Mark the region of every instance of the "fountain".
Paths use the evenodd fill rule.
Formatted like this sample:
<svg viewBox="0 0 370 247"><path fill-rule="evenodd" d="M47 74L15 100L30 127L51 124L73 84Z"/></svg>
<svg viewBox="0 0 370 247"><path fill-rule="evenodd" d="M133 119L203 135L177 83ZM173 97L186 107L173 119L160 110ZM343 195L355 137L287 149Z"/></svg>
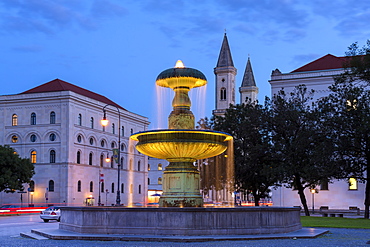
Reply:
<svg viewBox="0 0 370 247"><path fill-rule="evenodd" d="M168 119L168 129L146 131L133 134L130 139L137 141L136 147L138 151L149 156L167 160L171 163L166 167L163 177L163 193L160 199L160 207L156 208L102 207L62 207L62 213L60 229L88 234L112 234L149 236L141 239L152 239L156 236L179 236L240 235L286 233L301 229L299 208L253 207L204 208L199 186L199 172L193 164L196 160L208 158L223 153L227 148L227 142L232 141L232 137L225 133L208 130L194 130L194 117L190 109L191 103L187 93L193 88L202 86L207 83L205 76L198 70L184 67L182 63L178 62L175 68L168 69L159 74L156 81L157 85L171 88L176 92L172 103L173 109Z"/></svg>

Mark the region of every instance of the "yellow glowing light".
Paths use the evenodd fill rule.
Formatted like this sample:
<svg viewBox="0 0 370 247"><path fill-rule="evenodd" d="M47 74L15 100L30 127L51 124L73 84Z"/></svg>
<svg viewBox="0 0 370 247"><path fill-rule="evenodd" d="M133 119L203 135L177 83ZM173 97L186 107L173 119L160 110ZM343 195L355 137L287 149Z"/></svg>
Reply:
<svg viewBox="0 0 370 247"><path fill-rule="evenodd" d="M176 63L175 68L184 68L185 67L182 61L180 60L179 59Z"/></svg>
<svg viewBox="0 0 370 247"><path fill-rule="evenodd" d="M111 160L108 156L105 160L108 164Z"/></svg>
<svg viewBox="0 0 370 247"><path fill-rule="evenodd" d="M316 191L315 189L311 189L311 193L313 194L317 192Z"/></svg>
<svg viewBox="0 0 370 247"><path fill-rule="evenodd" d="M102 127L103 126L107 126L109 122L107 119L102 119L101 122Z"/></svg>

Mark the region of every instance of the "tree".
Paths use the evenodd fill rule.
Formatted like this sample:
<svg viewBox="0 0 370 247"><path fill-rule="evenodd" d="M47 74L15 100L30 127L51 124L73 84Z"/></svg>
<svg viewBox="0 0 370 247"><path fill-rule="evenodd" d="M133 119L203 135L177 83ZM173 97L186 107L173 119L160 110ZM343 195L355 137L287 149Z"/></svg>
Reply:
<svg viewBox="0 0 370 247"><path fill-rule="evenodd" d="M273 127L272 135L275 150L279 156L280 163L284 171L283 182L290 188L296 189L298 193L306 215L309 216L309 212L304 192L306 188L314 188L324 181L329 181L335 177L336 169L333 169L334 165L332 154L333 148L327 133L327 129L322 126L321 116L319 111L317 111L313 103L311 106L313 91L308 92L304 84L296 87L294 91L288 95L282 89L278 94L274 96L272 101L273 113L272 123Z"/></svg>
<svg viewBox="0 0 370 247"><path fill-rule="evenodd" d="M24 158L20 158L11 147L7 146L0 146L0 191L13 192L16 190L23 190L23 183L29 183L31 179L34 174L34 166L29 159Z"/></svg>
<svg viewBox="0 0 370 247"><path fill-rule="evenodd" d="M267 99L265 105L250 103L238 105L232 105L227 109L224 117L218 115L212 119L214 129L228 133L233 136L234 140L235 181L235 189L243 193L250 192L253 194L255 205L258 206L261 198L265 198L269 196L271 186L277 185L279 172L277 163L275 157L275 152L272 151L273 146L271 140L271 132L269 123L270 113L269 102Z"/></svg>
<svg viewBox="0 0 370 247"><path fill-rule="evenodd" d="M362 48L358 47L357 43L352 44L347 53L347 61L345 72L335 78L334 84L329 88L331 91L330 95L324 98L320 102L320 106L324 115L326 125L332 130L331 134L335 147L335 155L337 158L337 166L342 172L342 179L354 178L365 183L365 200L364 198L365 211L364 218L369 219L370 198L370 92L369 88L370 84L370 40L368 40L367 45Z"/></svg>

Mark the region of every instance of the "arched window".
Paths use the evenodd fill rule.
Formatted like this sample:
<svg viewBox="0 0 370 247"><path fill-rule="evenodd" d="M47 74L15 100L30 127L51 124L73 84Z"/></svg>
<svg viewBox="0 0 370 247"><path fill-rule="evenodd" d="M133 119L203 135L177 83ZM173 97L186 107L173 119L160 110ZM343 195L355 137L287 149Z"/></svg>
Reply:
<svg viewBox="0 0 370 247"><path fill-rule="evenodd" d="M90 181L90 187L89 185L90 189L90 192L93 192L93 181Z"/></svg>
<svg viewBox="0 0 370 247"><path fill-rule="evenodd" d="M81 164L81 152L79 151L77 151L77 164Z"/></svg>
<svg viewBox="0 0 370 247"><path fill-rule="evenodd" d="M148 185L150 185L150 178L148 178Z"/></svg>
<svg viewBox="0 0 370 247"><path fill-rule="evenodd" d="M49 180L49 184L48 189L49 192L54 192L54 181L53 180Z"/></svg>
<svg viewBox="0 0 370 247"><path fill-rule="evenodd" d="M349 184L349 190L357 190L358 188L358 183L356 178L349 178L348 182Z"/></svg>
<svg viewBox="0 0 370 247"><path fill-rule="evenodd" d="M150 164L148 164L148 171L152 170L151 169Z"/></svg>
<svg viewBox="0 0 370 247"><path fill-rule="evenodd" d="M31 163L36 163L37 161L37 152L33 150L32 152L31 150Z"/></svg>
<svg viewBox="0 0 370 247"><path fill-rule="evenodd" d="M124 146L125 148L124 144L121 144L121 151L124 151Z"/></svg>
<svg viewBox="0 0 370 247"><path fill-rule="evenodd" d="M104 156L102 153L100 156L100 167L103 167Z"/></svg>
<svg viewBox="0 0 370 247"><path fill-rule="evenodd" d="M53 110L50 114L50 124L55 124L56 120L56 115L54 111Z"/></svg>
<svg viewBox="0 0 370 247"><path fill-rule="evenodd" d="M81 135L78 135L77 138L78 143L81 143L82 139Z"/></svg>
<svg viewBox="0 0 370 247"><path fill-rule="evenodd" d="M122 126L121 129L121 134L123 138L124 135L124 126Z"/></svg>
<svg viewBox="0 0 370 247"><path fill-rule="evenodd" d="M222 87L224 88L221 88L220 93L220 100L226 100L226 88Z"/></svg>
<svg viewBox="0 0 370 247"><path fill-rule="evenodd" d="M90 125L91 129L94 129L94 119L92 116L90 120Z"/></svg>
<svg viewBox="0 0 370 247"><path fill-rule="evenodd" d="M101 147L104 147L105 145L105 141L103 139L101 142Z"/></svg>
<svg viewBox="0 0 370 247"><path fill-rule="evenodd" d="M161 163L159 163L158 166L158 170L162 170L163 168Z"/></svg>
<svg viewBox="0 0 370 247"><path fill-rule="evenodd" d="M104 182L101 182L101 192L104 193Z"/></svg>
<svg viewBox="0 0 370 247"><path fill-rule="evenodd" d="M31 113L31 119L30 124L32 125L36 125L36 114L35 113Z"/></svg>
<svg viewBox="0 0 370 247"><path fill-rule="evenodd" d="M132 135L134 131L131 127L130 134L131 132L131 136Z"/></svg>
<svg viewBox="0 0 370 247"><path fill-rule="evenodd" d="M81 192L81 182L80 179L77 183L77 192Z"/></svg>
<svg viewBox="0 0 370 247"><path fill-rule="evenodd" d="M141 185L138 185L138 194L141 194Z"/></svg>
<svg viewBox="0 0 370 247"><path fill-rule="evenodd" d="M93 161L93 153L89 153L89 165L92 165Z"/></svg>
<svg viewBox="0 0 370 247"><path fill-rule="evenodd" d="M162 178L160 176L158 179L158 184L161 185L162 183Z"/></svg>
<svg viewBox="0 0 370 247"><path fill-rule="evenodd" d="M112 142L111 144L111 148L115 148L115 142Z"/></svg>
<svg viewBox="0 0 370 247"><path fill-rule="evenodd" d="M120 159L120 165L121 167L119 168L123 169L124 158L122 156Z"/></svg>
<svg viewBox="0 0 370 247"><path fill-rule="evenodd" d="M18 124L18 118L16 114L13 114L12 117L12 126L17 126Z"/></svg>
<svg viewBox="0 0 370 247"><path fill-rule="evenodd" d="M55 141L56 139L56 135L53 133L51 133L49 137L50 142L51 141Z"/></svg>
<svg viewBox="0 0 370 247"><path fill-rule="evenodd" d="M18 141L18 137L15 135L13 135L12 138L12 143L17 143Z"/></svg>
<svg viewBox="0 0 370 247"><path fill-rule="evenodd" d="M56 161L56 154L55 150L51 150L50 153L50 163L55 163Z"/></svg>
<svg viewBox="0 0 370 247"><path fill-rule="evenodd" d="M32 134L30 137L30 141L33 142L35 142L37 138L36 135Z"/></svg>
<svg viewBox="0 0 370 247"><path fill-rule="evenodd" d="M115 167L114 166L114 157L112 155L110 161L111 159L110 163L111 161L111 168Z"/></svg>
<svg viewBox="0 0 370 247"><path fill-rule="evenodd" d="M80 114L78 114L78 125L81 126L82 124L82 115Z"/></svg>
<svg viewBox="0 0 370 247"><path fill-rule="evenodd" d="M141 169L141 163L142 162L138 161L138 171L142 170Z"/></svg>
<svg viewBox="0 0 370 247"><path fill-rule="evenodd" d="M94 138L91 137L89 140L90 145L94 145Z"/></svg>
<svg viewBox="0 0 370 247"><path fill-rule="evenodd" d="M114 193L114 183L112 183L111 186L111 193Z"/></svg>
<svg viewBox="0 0 370 247"><path fill-rule="evenodd" d="M112 133L115 134L115 125L116 124L112 123Z"/></svg>
<svg viewBox="0 0 370 247"><path fill-rule="evenodd" d="M124 193L124 183L122 183L121 186L121 193Z"/></svg>
<svg viewBox="0 0 370 247"><path fill-rule="evenodd" d="M29 184L30 192L34 192L35 190L35 183L32 179Z"/></svg>

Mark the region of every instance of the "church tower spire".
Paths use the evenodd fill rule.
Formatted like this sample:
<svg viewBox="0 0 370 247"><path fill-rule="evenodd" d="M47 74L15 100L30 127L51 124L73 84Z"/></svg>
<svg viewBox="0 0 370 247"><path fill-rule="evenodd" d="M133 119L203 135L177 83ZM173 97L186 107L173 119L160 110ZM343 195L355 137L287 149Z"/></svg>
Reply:
<svg viewBox="0 0 370 247"><path fill-rule="evenodd" d="M226 33L225 33L220 52L217 64L218 65L214 68L214 72L216 77L216 81L215 110L213 110L213 114L217 116L223 116L228 108L230 104L235 104L235 77L237 73L237 69L234 66L229 45Z"/></svg>
<svg viewBox="0 0 370 247"><path fill-rule="evenodd" d="M249 56L248 59L241 86L239 89L240 95L240 103L246 103L248 99L252 102L256 102L257 101L258 91L259 91L255 81L251 64Z"/></svg>

